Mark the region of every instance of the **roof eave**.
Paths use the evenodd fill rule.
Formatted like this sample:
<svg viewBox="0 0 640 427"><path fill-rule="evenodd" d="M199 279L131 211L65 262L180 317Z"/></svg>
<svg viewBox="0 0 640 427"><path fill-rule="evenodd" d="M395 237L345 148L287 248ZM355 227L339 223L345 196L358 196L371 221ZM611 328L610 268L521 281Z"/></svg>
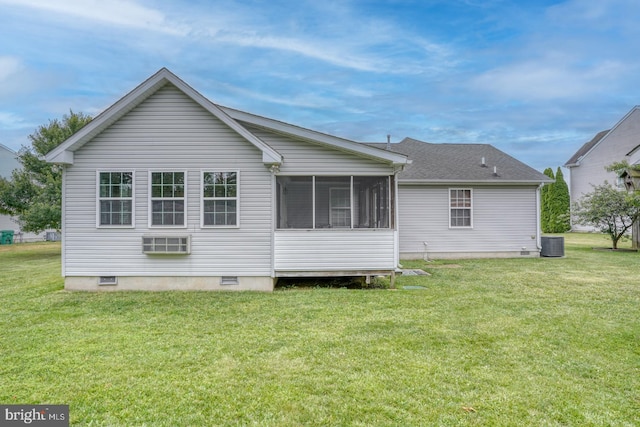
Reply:
<svg viewBox="0 0 640 427"><path fill-rule="evenodd" d="M103 131L109 126L122 117L162 87L169 83L175 86L197 103L263 152L263 161L267 164L281 164L282 156L258 138L252 134L224 112L221 108L214 104L166 68L163 68L104 111L79 131L50 152L44 157L48 162L57 163L73 164L73 153L92 138Z"/></svg>
<svg viewBox="0 0 640 427"><path fill-rule="evenodd" d="M317 143L357 155L371 158L379 161L380 160L390 163L394 166L402 166L410 164L408 157L401 154L369 146L365 144L304 128L298 126L223 106L218 107L235 120L241 121L282 134L299 138L310 142Z"/></svg>
<svg viewBox="0 0 640 427"><path fill-rule="evenodd" d="M406 179L398 178L398 184L417 185L480 185L537 185L554 182L554 180L507 180L503 181L499 180L462 180L440 179Z"/></svg>

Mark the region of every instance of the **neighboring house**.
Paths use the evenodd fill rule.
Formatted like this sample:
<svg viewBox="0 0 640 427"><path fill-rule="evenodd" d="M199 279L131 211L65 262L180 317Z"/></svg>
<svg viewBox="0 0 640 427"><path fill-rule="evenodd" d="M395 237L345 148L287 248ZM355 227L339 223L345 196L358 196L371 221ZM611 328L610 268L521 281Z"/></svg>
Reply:
<svg viewBox="0 0 640 427"><path fill-rule="evenodd" d="M44 233L38 234L22 232L21 228L16 218L0 214L0 230L14 230L14 242L21 242L43 240L45 235ZM10 179L13 170L22 167L17 159L17 153L0 143L0 177Z"/></svg>
<svg viewBox="0 0 640 427"><path fill-rule="evenodd" d="M17 158L17 153L0 143L0 177L9 179L13 170L19 168L20 164Z"/></svg>
<svg viewBox="0 0 640 427"><path fill-rule="evenodd" d="M0 177L9 179L13 170L20 167L20 164L17 159L17 154L12 150L0 143ZM16 235L19 231L19 225L9 216L0 214L0 230L13 230Z"/></svg>
<svg viewBox="0 0 640 427"><path fill-rule="evenodd" d="M593 186L603 184L606 180L613 185L620 185L619 178L615 172L607 172L606 167L614 163L625 160L632 164L640 163L640 106L636 106L617 123L614 127L609 130L602 131L595 135L593 139L586 143L568 160L564 166L569 169L570 196L572 204L580 200L584 195L593 191ZM594 228L573 224L572 229L582 231L590 231Z"/></svg>
<svg viewBox="0 0 640 427"><path fill-rule="evenodd" d="M540 226L540 186L553 180L490 145L482 144L431 144L408 138L399 143L386 145L388 149L408 156L412 162L398 175L399 195L399 219L400 257L408 259L539 256L541 247ZM370 144L382 148L385 144Z"/></svg>
<svg viewBox="0 0 640 427"><path fill-rule="evenodd" d="M396 196L396 176L408 162L406 156L215 105L166 69L160 70L47 155L47 161L63 164L63 203L62 270L66 289L88 290L105 289L207 289L272 290L277 278L289 276L352 276L393 275L399 262Z"/></svg>

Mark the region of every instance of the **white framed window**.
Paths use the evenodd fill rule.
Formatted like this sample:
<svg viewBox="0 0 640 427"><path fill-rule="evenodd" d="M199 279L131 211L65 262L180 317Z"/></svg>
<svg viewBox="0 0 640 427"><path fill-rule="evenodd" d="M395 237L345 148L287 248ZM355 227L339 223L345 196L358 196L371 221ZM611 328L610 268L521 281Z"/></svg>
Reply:
<svg viewBox="0 0 640 427"><path fill-rule="evenodd" d="M96 227L125 227L129 228L134 226L134 211L135 207L134 200L134 187L135 175L133 171L97 171L97 210Z"/></svg>
<svg viewBox="0 0 640 427"><path fill-rule="evenodd" d="M142 236L142 251L146 254L184 254L182 255L190 254L190 246L191 240L190 236Z"/></svg>
<svg viewBox="0 0 640 427"><path fill-rule="evenodd" d="M450 228L473 228L472 211L473 207L472 198L472 189L466 188L449 188L450 222Z"/></svg>
<svg viewBox="0 0 640 427"><path fill-rule="evenodd" d="M201 212L201 223L202 227L227 227L234 228L239 226L239 173L236 171L202 171Z"/></svg>
<svg viewBox="0 0 640 427"><path fill-rule="evenodd" d="M187 190L186 177L187 173L184 171L149 171L149 227L186 227L186 198Z"/></svg>
<svg viewBox="0 0 640 427"><path fill-rule="evenodd" d="M330 209L329 223L331 227L343 228L347 228L351 226L351 187L334 187L329 189L330 195L329 199Z"/></svg>

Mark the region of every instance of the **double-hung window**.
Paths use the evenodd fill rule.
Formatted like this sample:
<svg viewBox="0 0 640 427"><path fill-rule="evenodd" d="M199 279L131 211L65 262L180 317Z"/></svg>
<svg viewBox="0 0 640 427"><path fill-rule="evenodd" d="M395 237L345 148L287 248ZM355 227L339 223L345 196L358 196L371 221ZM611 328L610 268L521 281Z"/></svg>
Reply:
<svg viewBox="0 0 640 427"><path fill-rule="evenodd" d="M150 226L184 227L186 224L186 173L183 171L168 171L158 172L150 171Z"/></svg>
<svg viewBox="0 0 640 427"><path fill-rule="evenodd" d="M450 228L472 228L473 225L472 220L472 189L450 189L449 192L450 214Z"/></svg>
<svg viewBox="0 0 640 427"><path fill-rule="evenodd" d="M238 172L224 172L204 171L202 174L202 227L238 227Z"/></svg>
<svg viewBox="0 0 640 427"><path fill-rule="evenodd" d="M351 226L351 194L350 187L333 187L329 189L330 193L329 204L330 202L330 211L329 222L331 227L338 227L343 228Z"/></svg>
<svg viewBox="0 0 640 427"><path fill-rule="evenodd" d="M97 227L129 227L133 226L134 208L134 173L131 171L99 171L97 179L98 183L98 210Z"/></svg>

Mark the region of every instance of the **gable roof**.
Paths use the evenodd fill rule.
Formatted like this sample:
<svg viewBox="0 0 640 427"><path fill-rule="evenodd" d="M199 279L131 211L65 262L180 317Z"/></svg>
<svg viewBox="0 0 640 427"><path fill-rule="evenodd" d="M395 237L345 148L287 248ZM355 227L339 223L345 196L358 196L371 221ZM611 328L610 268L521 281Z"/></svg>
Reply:
<svg viewBox="0 0 640 427"><path fill-rule="evenodd" d="M353 153L366 157L398 165L404 165L410 162L405 156L366 146L359 143L288 124L283 122L220 106L210 101L167 69L164 67L95 118L79 131L46 155L46 160L53 163L73 164L73 153L160 89L167 84L172 84L193 100L227 125L245 139L262 151L264 164L279 165L283 160L283 156L242 125L241 121L269 129L275 132L290 135L305 140L329 146L336 149Z"/></svg>
<svg viewBox="0 0 640 427"><path fill-rule="evenodd" d="M586 156L598 145L606 140L606 138L632 114L637 110L640 110L640 106L635 106L620 120L616 124L615 126L608 130L602 131L596 134L593 139L586 143L566 162L564 166L569 168L572 167L579 166L582 159Z"/></svg>
<svg viewBox="0 0 640 427"><path fill-rule="evenodd" d="M389 150L407 155L413 162L404 169L399 175L399 183L472 183L495 184L539 184L554 181L550 178L503 152L488 144L436 144L424 142L410 138L406 138L399 143L390 144ZM381 148L387 144L369 144ZM484 158L485 164L481 164Z"/></svg>
<svg viewBox="0 0 640 427"><path fill-rule="evenodd" d="M46 160L53 163L60 163L73 164L73 153L90 140L126 114L162 87L169 83L174 85L193 100L227 125L248 141L262 151L264 163L279 164L282 160L282 156L254 135L249 132L232 119L217 106L192 88L167 69L163 68L156 73L95 118L71 137L46 155Z"/></svg>
<svg viewBox="0 0 640 427"><path fill-rule="evenodd" d="M565 163L564 167L569 167L578 165L579 160L594 147L606 135L611 131L609 130L605 130L596 134L593 139L586 143Z"/></svg>

